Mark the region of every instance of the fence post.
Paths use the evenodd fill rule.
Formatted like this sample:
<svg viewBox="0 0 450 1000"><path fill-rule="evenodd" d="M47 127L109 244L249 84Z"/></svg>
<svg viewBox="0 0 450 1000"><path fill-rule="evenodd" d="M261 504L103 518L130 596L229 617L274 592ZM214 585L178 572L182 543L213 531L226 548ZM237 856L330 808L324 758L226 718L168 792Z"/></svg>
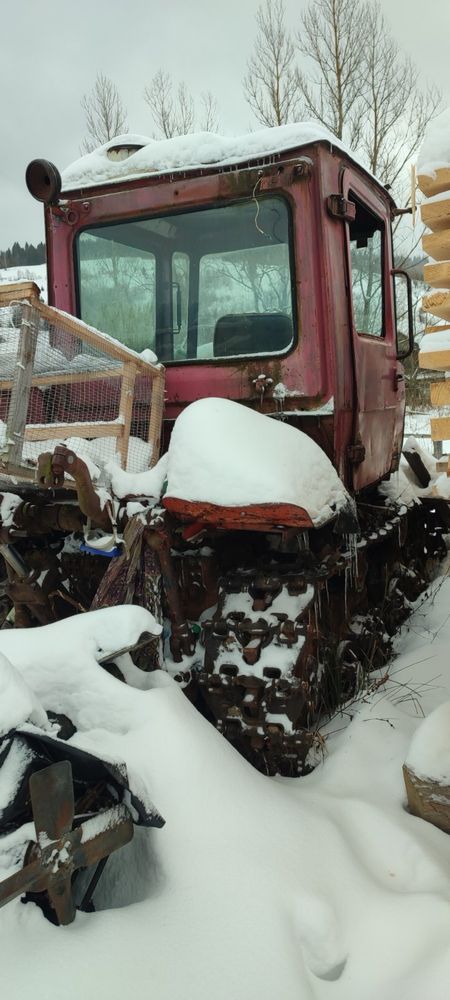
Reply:
<svg viewBox="0 0 450 1000"><path fill-rule="evenodd" d="M22 454L25 428L33 374L34 355L36 351L39 322L39 315L33 307L32 302L25 302L22 306L22 317L19 341L15 364L16 369L8 411L5 452L6 462L15 465L20 465Z"/></svg>

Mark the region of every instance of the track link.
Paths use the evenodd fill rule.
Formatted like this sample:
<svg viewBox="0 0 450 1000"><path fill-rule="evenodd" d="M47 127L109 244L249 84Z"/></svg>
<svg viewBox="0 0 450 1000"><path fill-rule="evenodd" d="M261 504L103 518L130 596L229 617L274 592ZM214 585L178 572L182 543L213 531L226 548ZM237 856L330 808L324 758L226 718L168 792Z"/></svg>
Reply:
<svg viewBox="0 0 450 1000"><path fill-rule="evenodd" d="M201 638L205 658L197 678L201 694L215 725L240 752L264 773L296 775L310 771L322 751L317 729L319 720L350 699L364 685L368 672L385 664L392 652L392 637L411 612L411 603L425 587L431 568L443 554L442 534L445 529L435 512L421 513L421 534L418 530L417 512L366 504L360 506L361 535L343 537L333 548L326 533L319 546L317 533L312 537L316 552L304 548L288 560L267 558L256 567L230 571L220 579L217 609L210 620L203 623Z"/></svg>

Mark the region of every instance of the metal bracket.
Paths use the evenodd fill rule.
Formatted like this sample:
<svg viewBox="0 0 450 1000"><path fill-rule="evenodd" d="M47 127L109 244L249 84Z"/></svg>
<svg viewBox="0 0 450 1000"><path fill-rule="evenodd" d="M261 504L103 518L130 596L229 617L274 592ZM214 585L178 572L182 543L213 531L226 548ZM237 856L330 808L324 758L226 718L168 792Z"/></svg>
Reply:
<svg viewBox="0 0 450 1000"><path fill-rule="evenodd" d="M327 209L329 214L334 217L346 221L354 221L356 214L356 204L338 193L327 197Z"/></svg>

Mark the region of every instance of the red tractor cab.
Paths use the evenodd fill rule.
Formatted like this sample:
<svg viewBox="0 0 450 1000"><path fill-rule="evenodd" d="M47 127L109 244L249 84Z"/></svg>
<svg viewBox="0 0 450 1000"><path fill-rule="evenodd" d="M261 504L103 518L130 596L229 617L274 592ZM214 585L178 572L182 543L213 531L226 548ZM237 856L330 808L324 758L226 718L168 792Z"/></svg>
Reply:
<svg viewBox="0 0 450 1000"><path fill-rule="evenodd" d="M207 396L224 397L284 418L313 437L329 456L347 487L359 492L398 468L403 431L405 396L401 359L412 347L412 320L410 308L409 348L402 355L396 341L394 272L391 227L395 206L388 192L323 130L288 125L247 136L247 143L213 137L190 136L146 144L131 137L115 140L74 164L63 176L62 196L56 169L44 161L33 161L28 171L29 190L45 204L50 304L77 316L139 352L151 350L166 367L166 441L173 420L188 403ZM76 400L65 400L73 415Z"/></svg>

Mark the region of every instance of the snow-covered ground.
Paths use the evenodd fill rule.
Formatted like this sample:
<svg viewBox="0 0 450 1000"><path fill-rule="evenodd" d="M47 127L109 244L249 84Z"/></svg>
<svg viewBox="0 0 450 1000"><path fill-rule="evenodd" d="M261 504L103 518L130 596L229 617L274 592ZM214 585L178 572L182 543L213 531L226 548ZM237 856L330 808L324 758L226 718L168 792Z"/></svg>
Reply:
<svg viewBox="0 0 450 1000"><path fill-rule="evenodd" d="M3 993L11 1000L35 1000L37 987L46 1000L117 999L130 992L165 1000L331 1000L448 1000L450 975L450 837L406 812L401 768L423 716L450 698L450 580L444 574L422 599L397 644L397 654L384 687L375 681L365 697L326 725L323 763L310 776L300 779L271 779L256 773L196 711L167 674L138 675L148 691L121 684L99 667L95 658L119 640L152 625L150 614L139 608L108 609L31 632L1 632L0 649L21 677L3 663L0 680L2 704L41 723L41 705L69 713L79 730L72 740L87 749L125 760L133 786L155 804L167 821L162 830L137 830L133 843L110 859L96 896L97 913L79 915L67 929L50 925L35 906L15 901L0 911ZM18 833L0 841L0 878L10 874L18 860Z"/></svg>
<svg viewBox="0 0 450 1000"><path fill-rule="evenodd" d="M5 283L12 283L18 281L34 281L40 289L43 300L47 302L47 277L46 264L21 266L6 268L0 268L0 284Z"/></svg>
<svg viewBox="0 0 450 1000"><path fill-rule="evenodd" d="M323 760L313 774L301 779L271 779L258 774L196 711L167 673L144 674L129 666L127 687L103 670L97 661L108 649L121 648L145 630L156 630L150 614L137 607L107 609L40 629L0 632L0 732L30 718L38 727L47 725L44 708L68 714L78 728L72 742L94 753L126 762L132 788L159 809L167 822L163 829L137 830L132 844L110 859L95 896L96 914L78 914L75 923L63 929L49 924L37 907L17 900L0 910L1 982L7 1000L35 1000L37 987L46 1000L121 999L125 991L153 995L160 1000L401 1000L448 1000L450 976L450 837L406 812L402 765L409 758L412 740L417 754L423 716L450 701L450 578L444 573L420 602L398 641L388 681L373 677L364 696L323 728ZM25 838L33 834L31 827L0 838L0 879L20 866ZM4 766L0 771L0 811L9 798L13 777ZM442 748L448 761L450 736Z"/></svg>
<svg viewBox="0 0 450 1000"><path fill-rule="evenodd" d="M430 432L431 428L430 422L432 418L437 417L448 416L449 412L448 407L430 408L422 411L414 410L407 410L405 417L405 439L410 436L414 436L419 440L421 447L431 454L433 453L433 443ZM444 454L448 454L450 447L450 441L446 440L442 442Z"/></svg>

